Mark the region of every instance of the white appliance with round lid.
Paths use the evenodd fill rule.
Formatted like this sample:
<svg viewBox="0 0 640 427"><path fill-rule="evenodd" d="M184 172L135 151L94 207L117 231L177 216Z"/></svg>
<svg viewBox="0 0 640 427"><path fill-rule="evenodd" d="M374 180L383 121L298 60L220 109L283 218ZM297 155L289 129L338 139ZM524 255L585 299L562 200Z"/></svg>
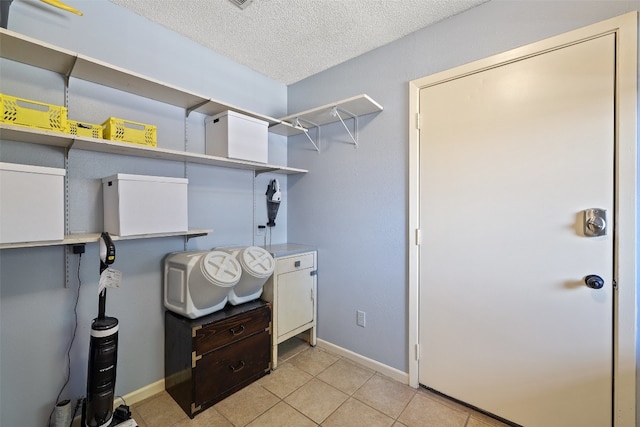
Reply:
<svg viewBox="0 0 640 427"><path fill-rule="evenodd" d="M224 251L214 250L212 251L191 251L170 253L164 260L164 304L167 309L193 319L221 310L227 304L229 291L237 284L242 275L242 268L238 260L231 253Z"/></svg>
<svg viewBox="0 0 640 427"><path fill-rule="evenodd" d="M227 251L237 259L243 270L242 276L236 286L229 290L228 297L229 304L237 305L260 298L264 285L272 274L275 268L275 261L271 254L265 249L257 246L248 246L250 247L227 248L222 250Z"/></svg>

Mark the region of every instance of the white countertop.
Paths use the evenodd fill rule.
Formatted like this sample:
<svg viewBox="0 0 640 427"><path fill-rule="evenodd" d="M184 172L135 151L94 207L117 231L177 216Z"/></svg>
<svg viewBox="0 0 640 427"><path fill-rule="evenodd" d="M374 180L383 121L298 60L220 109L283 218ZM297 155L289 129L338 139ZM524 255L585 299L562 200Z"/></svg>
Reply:
<svg viewBox="0 0 640 427"><path fill-rule="evenodd" d="M285 243L281 244L268 245L264 248L271 253L274 258L282 257L307 252L314 251L318 249L313 246L299 244L293 243Z"/></svg>

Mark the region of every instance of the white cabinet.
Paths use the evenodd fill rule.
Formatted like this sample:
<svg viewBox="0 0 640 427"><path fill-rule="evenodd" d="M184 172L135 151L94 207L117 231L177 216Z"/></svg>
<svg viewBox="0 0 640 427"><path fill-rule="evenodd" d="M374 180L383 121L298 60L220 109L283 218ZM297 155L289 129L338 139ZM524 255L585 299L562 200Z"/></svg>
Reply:
<svg viewBox="0 0 640 427"><path fill-rule="evenodd" d="M316 346L316 319L317 265L317 251L298 245L278 245L278 247L272 247L271 251L276 261L274 273L265 285L263 290L262 299L272 303L272 368L276 369L278 362L278 344L287 340L305 331L309 331L309 342L311 346Z"/></svg>

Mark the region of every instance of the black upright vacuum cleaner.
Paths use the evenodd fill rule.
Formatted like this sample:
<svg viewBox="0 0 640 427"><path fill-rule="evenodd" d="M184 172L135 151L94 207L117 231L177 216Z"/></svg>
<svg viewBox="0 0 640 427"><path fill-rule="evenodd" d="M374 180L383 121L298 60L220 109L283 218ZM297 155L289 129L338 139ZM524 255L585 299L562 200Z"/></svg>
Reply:
<svg viewBox="0 0 640 427"><path fill-rule="evenodd" d="M82 407L82 427L107 427L113 425L114 421L113 405L114 401L118 343L118 319L105 316L106 294L106 288L99 293L99 306L98 317L92 320L87 380L87 395ZM115 246L108 233L103 232L100 241L100 275L115 261Z"/></svg>

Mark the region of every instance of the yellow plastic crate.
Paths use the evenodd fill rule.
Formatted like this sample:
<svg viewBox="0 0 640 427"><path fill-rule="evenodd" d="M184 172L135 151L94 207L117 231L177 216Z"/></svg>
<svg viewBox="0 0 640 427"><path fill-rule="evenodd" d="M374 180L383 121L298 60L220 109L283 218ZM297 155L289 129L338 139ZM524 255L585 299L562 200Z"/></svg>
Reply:
<svg viewBox="0 0 640 427"><path fill-rule="evenodd" d="M157 146L156 126L136 122L114 117L110 117L102 124L103 128L103 138L115 141L131 143L155 147Z"/></svg>
<svg viewBox="0 0 640 427"><path fill-rule="evenodd" d="M67 109L64 107L16 97L0 93L0 103L2 106L2 115L0 118L0 122L15 125L19 125L28 127L63 132L68 132Z"/></svg>
<svg viewBox="0 0 640 427"><path fill-rule="evenodd" d="M68 120L69 128L69 133L73 135L90 137L97 138L103 138L103 127L100 125L83 122L72 120Z"/></svg>

